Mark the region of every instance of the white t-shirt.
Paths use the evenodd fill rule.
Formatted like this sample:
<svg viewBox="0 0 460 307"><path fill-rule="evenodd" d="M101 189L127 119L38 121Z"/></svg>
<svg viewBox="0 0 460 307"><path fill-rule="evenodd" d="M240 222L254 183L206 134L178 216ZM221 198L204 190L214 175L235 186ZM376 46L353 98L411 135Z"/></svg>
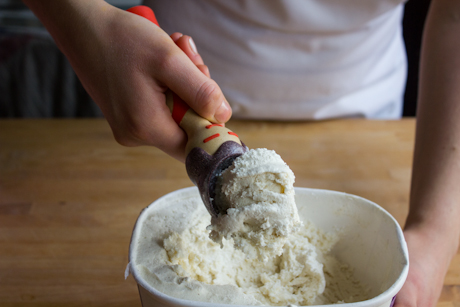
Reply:
<svg viewBox="0 0 460 307"><path fill-rule="evenodd" d="M403 0L211 0L175 0L161 1L148 0L144 3L152 7L162 28L168 33L179 32L192 36L202 57L209 68L213 79L219 84L232 107L235 118L296 120L301 119L322 119L353 116L363 116L369 118L392 119L401 117L407 66L402 31Z"/></svg>

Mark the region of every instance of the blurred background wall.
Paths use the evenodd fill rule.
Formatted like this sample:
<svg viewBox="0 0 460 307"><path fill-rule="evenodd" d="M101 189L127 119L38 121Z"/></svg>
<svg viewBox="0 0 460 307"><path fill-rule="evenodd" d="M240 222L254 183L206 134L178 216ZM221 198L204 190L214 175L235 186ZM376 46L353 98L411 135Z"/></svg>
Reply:
<svg viewBox="0 0 460 307"><path fill-rule="evenodd" d="M102 113L83 88L64 55L57 49L52 39L36 17L32 13L20 0L0 0L0 118L16 118L77 117L101 117ZM421 35L424 21L430 0L411 0L406 5L404 20L404 34L409 62L408 80L406 88L404 110L404 116L414 116L416 111L418 68ZM143 0L107 0L112 4L123 9L140 4Z"/></svg>

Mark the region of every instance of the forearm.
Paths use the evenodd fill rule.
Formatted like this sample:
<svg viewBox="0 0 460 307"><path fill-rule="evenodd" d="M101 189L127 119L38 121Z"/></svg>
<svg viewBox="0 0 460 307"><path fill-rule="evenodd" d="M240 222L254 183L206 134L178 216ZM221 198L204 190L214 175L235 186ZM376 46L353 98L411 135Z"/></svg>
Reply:
<svg viewBox="0 0 460 307"><path fill-rule="evenodd" d="M433 1L425 28L422 51L421 64L419 98L417 117L416 142L415 146L410 203L410 210L406 225L406 229L416 228L421 226L428 231L443 235L445 239L452 247L452 254L457 249L460 232L460 191L459 187L460 179L460 53L460 41L457 36L460 31L460 5L458 1L441 0Z"/></svg>
<svg viewBox="0 0 460 307"><path fill-rule="evenodd" d="M85 32L90 35L98 17L109 5L104 0L64 0L60 1L48 0L22 0L34 13L44 25L53 37L60 48L67 45L68 40L83 40Z"/></svg>

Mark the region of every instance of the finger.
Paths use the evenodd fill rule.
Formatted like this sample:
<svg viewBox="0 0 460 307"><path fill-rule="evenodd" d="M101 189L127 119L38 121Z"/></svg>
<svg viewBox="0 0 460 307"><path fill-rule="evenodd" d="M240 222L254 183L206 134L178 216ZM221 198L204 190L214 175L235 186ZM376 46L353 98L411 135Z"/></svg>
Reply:
<svg viewBox="0 0 460 307"><path fill-rule="evenodd" d="M396 299L395 297L394 307L415 307L417 306L417 302L416 295L411 287L411 285L407 285L405 289L397 294Z"/></svg>
<svg viewBox="0 0 460 307"><path fill-rule="evenodd" d="M162 112L147 120L150 122L155 122L155 128L150 130L148 135L143 136L144 145L150 145L158 148L179 161L185 163L185 148L187 141L187 137L185 133L177 124L173 119L169 110L164 103L165 108L160 111Z"/></svg>
<svg viewBox="0 0 460 307"><path fill-rule="evenodd" d="M152 145L158 148L179 161L185 164L185 148L187 141L187 137L183 130L182 130L172 118L170 114L167 114L167 117L159 121L163 126L162 132L164 137L158 138L155 134L155 136L151 135L156 139L154 143L152 142L146 145Z"/></svg>
<svg viewBox="0 0 460 307"><path fill-rule="evenodd" d="M176 33L171 34L171 36L170 36L173 41L176 42L179 38L183 36L183 34L179 32L174 32Z"/></svg>
<svg viewBox="0 0 460 307"><path fill-rule="evenodd" d="M117 114L110 114L106 117L112 129L114 136L118 143L125 146L131 146L150 145L158 148L181 162L185 162L185 148L187 137L184 131L176 124L172 118L169 110L165 103L165 99L164 94L146 88L141 95L135 96L136 104L131 104L128 106L123 105ZM153 101L158 101L159 103L152 104Z"/></svg>
<svg viewBox="0 0 460 307"><path fill-rule="evenodd" d="M197 68L204 74L208 77L210 77L210 73L209 69L206 65L202 64L204 65L197 65Z"/></svg>
<svg viewBox="0 0 460 307"><path fill-rule="evenodd" d="M191 47L196 45L193 42L191 37L186 37L181 33L177 32L176 32L171 35L171 37L176 44L177 45L189 56L201 72L202 71L207 77L211 77L210 76L209 68L205 65L203 63L201 56L197 57L196 57L195 53L196 51L196 47ZM188 40L188 38L191 40L191 44ZM183 39L180 38L184 37Z"/></svg>
<svg viewBox="0 0 460 307"><path fill-rule="evenodd" d="M198 52L195 44L193 40L190 36L186 35L183 35L175 40L176 45L190 58L195 65L203 65L204 63L201 57Z"/></svg>

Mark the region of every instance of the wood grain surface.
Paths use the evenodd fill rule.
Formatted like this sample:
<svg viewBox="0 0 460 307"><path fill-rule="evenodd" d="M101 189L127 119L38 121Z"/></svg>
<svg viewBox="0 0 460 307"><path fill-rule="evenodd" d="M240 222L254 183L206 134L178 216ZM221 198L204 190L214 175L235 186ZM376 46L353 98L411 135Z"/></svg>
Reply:
<svg viewBox="0 0 460 307"><path fill-rule="evenodd" d="M133 226L140 211L154 200L169 192L192 185L186 174L185 166L153 147L127 148L116 143L105 120L86 120L0 120L0 306L141 306L136 285L132 277L124 280L124 272L128 259L128 246ZM397 121L373 121L353 119L310 123L306 122L292 123L231 121L227 126L238 134L243 142L251 148L263 147L276 150L290 166L296 175L296 186L337 190L362 196L379 204L387 210L403 225L407 212L415 122L413 118ZM460 307L460 256L458 253L450 267L438 307Z"/></svg>

